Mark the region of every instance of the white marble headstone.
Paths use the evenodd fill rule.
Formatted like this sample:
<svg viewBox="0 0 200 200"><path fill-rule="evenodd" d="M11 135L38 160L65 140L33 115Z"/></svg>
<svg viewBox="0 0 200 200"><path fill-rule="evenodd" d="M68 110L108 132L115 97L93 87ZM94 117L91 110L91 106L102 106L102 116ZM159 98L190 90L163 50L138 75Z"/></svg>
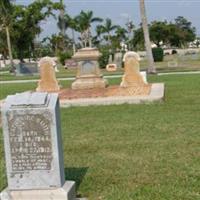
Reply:
<svg viewBox="0 0 200 200"><path fill-rule="evenodd" d="M57 94L39 93L24 93L8 96L2 108L3 129L5 149L7 174L8 182L8 190L22 190L45 189L53 189L62 187L65 181L64 173L64 169L61 140L61 135L59 113L59 103Z"/></svg>

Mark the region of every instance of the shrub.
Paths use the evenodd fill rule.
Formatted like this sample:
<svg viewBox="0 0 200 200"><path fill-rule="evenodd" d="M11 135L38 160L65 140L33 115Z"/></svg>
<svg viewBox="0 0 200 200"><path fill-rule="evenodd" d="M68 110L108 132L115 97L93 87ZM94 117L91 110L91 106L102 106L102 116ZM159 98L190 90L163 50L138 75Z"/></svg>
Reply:
<svg viewBox="0 0 200 200"><path fill-rule="evenodd" d="M173 49L172 51L172 55L179 53L176 51L178 50Z"/></svg>
<svg viewBox="0 0 200 200"><path fill-rule="evenodd" d="M106 47L102 48L101 47L100 51L102 54L102 55L99 59L99 64L100 68L106 68L107 63L108 65L109 58L110 52L109 54L109 49Z"/></svg>
<svg viewBox="0 0 200 200"><path fill-rule="evenodd" d="M59 62L63 65L65 65L65 60L71 58L72 56L72 52L59 52L58 55Z"/></svg>
<svg viewBox="0 0 200 200"><path fill-rule="evenodd" d="M164 52L162 48L154 48L152 49L153 57L155 62L162 62L164 57Z"/></svg>

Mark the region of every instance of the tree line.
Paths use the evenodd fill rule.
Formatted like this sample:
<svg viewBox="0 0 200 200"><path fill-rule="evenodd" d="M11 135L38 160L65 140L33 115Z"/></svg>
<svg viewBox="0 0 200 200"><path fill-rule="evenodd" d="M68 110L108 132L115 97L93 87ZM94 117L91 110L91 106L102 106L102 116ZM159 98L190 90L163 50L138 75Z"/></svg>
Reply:
<svg viewBox="0 0 200 200"><path fill-rule="evenodd" d="M97 46L107 57L111 53L118 51L120 49L122 49L124 43L129 50L145 50L145 45L144 34L142 24L140 24L137 28L132 21L128 21L123 27L117 24L113 24L112 20L108 18L104 19L94 16L93 11L81 11L79 15L74 17L71 16L67 13L66 8L62 0L56 3L49 0L37 0L27 6L13 4L12 1L6 0L0 0L0 54L2 54L4 58L10 57L19 58L22 62L24 57L31 57L31 58L44 56L46 55L59 56L64 59L71 56L75 52L77 48ZM148 24L150 39L154 43L159 47L187 47L188 43L194 41L196 37L196 29L192 25L192 23L182 16L178 16L173 22L163 21L154 21ZM57 21L57 26L59 30L59 34L54 34L45 38L41 42L36 41L37 36L42 32L41 22L47 20L49 16L53 16ZM55 14L59 11L59 15Z"/></svg>

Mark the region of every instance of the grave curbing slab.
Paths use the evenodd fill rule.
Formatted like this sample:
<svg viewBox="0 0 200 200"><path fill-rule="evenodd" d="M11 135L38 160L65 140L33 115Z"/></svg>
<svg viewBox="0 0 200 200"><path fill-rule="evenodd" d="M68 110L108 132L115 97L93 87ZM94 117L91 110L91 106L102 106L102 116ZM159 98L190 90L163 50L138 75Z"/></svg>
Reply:
<svg viewBox="0 0 200 200"><path fill-rule="evenodd" d="M153 83L152 86L150 94L147 96L119 96L107 97L91 98L71 99L70 100L66 99L61 99L60 102L61 107L81 106L101 105L109 105L132 104L137 104L146 103L146 104L154 102L162 102L164 99L164 83Z"/></svg>

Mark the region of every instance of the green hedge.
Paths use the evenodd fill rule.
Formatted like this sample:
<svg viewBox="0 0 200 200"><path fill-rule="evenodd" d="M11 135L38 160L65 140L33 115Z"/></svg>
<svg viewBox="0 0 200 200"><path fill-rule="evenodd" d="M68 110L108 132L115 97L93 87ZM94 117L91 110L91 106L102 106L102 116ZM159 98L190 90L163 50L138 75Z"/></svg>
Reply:
<svg viewBox="0 0 200 200"><path fill-rule="evenodd" d="M70 59L72 56L72 52L59 52L57 56L58 56L59 60L59 62L63 65L65 65L65 61L66 59Z"/></svg>
<svg viewBox="0 0 200 200"><path fill-rule="evenodd" d="M155 62L162 62L164 58L164 52L162 48L154 48L152 49L153 57Z"/></svg>
<svg viewBox="0 0 200 200"><path fill-rule="evenodd" d="M110 52L109 54L109 48L107 47L102 47L104 48L100 48L100 53L101 51L102 55L99 59L99 64L100 68L106 68L107 63L108 64Z"/></svg>

